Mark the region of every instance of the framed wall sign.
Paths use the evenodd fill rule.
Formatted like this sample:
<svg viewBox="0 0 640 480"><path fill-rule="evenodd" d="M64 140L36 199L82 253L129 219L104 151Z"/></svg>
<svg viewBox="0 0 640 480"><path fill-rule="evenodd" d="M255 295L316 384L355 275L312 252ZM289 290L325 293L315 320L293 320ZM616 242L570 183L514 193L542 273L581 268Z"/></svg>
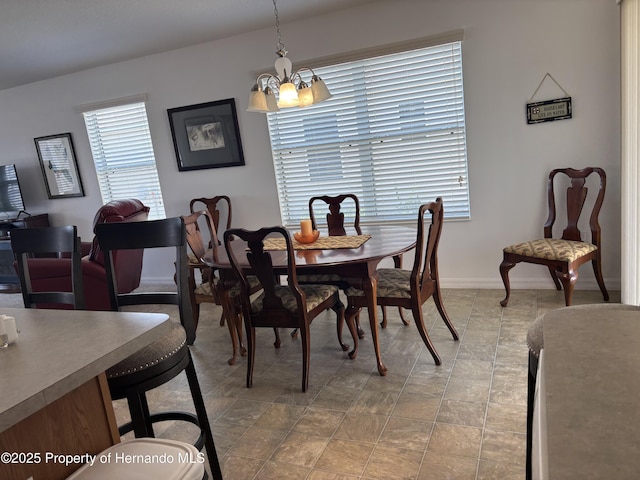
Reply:
<svg viewBox="0 0 640 480"><path fill-rule="evenodd" d="M532 103L527 103L527 123L531 124L572 118L572 110L571 97L565 97L552 100L543 101Z"/></svg>
<svg viewBox="0 0 640 480"><path fill-rule="evenodd" d="M217 101L175 108L167 110L179 170L184 171L245 165L234 99L226 99Z"/></svg>
<svg viewBox="0 0 640 480"><path fill-rule="evenodd" d="M49 199L76 197L80 197L84 196L84 192L82 183L78 168L74 149L70 132L62 134L40 137L34 139Z"/></svg>

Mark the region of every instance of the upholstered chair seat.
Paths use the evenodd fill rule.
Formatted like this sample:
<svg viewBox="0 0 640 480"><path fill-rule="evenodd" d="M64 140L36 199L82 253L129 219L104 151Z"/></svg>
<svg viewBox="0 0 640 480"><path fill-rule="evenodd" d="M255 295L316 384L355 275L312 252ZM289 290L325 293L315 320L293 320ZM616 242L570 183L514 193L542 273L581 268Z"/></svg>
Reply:
<svg viewBox="0 0 640 480"><path fill-rule="evenodd" d="M299 285L300 289L304 292L306 299L306 308L308 312L338 293L338 287L330 285ZM275 294L280 300L285 308L294 315L298 313L297 301L291 290L288 286L275 286ZM262 310L265 296L263 292L256 299L251 302L251 309L252 313L258 313Z"/></svg>
<svg viewBox="0 0 640 480"><path fill-rule="evenodd" d="M411 271L407 270L392 268L387 269L378 269L377 295L382 297L399 298L411 298L410 279L411 281ZM351 286L346 292L347 296L360 296L364 297L364 291L358 289Z"/></svg>
<svg viewBox="0 0 640 480"><path fill-rule="evenodd" d="M598 249L598 247L590 243L577 241L547 238L515 244L504 248L504 252L524 256L548 260L556 260L566 262L572 262Z"/></svg>

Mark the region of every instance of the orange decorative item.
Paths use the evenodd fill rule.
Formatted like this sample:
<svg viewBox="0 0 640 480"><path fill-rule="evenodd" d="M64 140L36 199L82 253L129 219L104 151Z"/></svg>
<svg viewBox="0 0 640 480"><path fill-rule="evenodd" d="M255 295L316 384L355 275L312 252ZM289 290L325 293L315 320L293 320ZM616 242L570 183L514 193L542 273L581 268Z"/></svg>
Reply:
<svg viewBox="0 0 640 480"><path fill-rule="evenodd" d="M319 238L320 232L317 230L313 230L311 235L303 235L299 232L295 232L294 235L294 239L298 242L304 244L309 244L314 242Z"/></svg>

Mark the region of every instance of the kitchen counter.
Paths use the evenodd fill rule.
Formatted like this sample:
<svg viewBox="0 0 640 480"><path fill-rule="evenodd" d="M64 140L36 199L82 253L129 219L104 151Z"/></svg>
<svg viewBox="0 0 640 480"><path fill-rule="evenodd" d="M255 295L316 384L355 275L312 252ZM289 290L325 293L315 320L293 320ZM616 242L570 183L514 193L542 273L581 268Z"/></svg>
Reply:
<svg viewBox="0 0 640 480"><path fill-rule="evenodd" d="M640 313L636 311L560 309L546 313L544 320L544 366L541 373L544 384L544 394L541 404L546 410L546 455L548 475L549 480L590 479L637 479L640 474L640 366Z"/></svg>

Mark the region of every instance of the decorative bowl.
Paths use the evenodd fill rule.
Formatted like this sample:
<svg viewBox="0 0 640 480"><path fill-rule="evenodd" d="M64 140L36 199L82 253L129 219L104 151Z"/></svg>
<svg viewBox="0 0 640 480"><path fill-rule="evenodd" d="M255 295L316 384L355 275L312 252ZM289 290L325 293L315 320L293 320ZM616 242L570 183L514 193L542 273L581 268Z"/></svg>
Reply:
<svg viewBox="0 0 640 480"><path fill-rule="evenodd" d="M320 232L317 230L313 230L313 234L304 236L299 232L295 232L294 235L294 239L298 242L304 244L310 244L314 242L319 238Z"/></svg>

